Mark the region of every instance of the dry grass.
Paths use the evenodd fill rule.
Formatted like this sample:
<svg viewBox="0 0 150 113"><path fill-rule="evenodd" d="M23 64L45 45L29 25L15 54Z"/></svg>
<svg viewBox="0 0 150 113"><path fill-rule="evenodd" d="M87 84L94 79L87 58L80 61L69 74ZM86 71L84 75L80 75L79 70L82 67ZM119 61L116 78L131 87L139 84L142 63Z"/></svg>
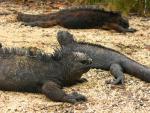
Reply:
<svg viewBox="0 0 150 113"><path fill-rule="evenodd" d="M68 92L77 91L87 96L89 101L80 104L72 105L65 103L59 103L53 102L48 99L43 95L39 94L23 93L12 92L0 91L0 109L1 113L49 113L110 113L128 113L132 112L141 113L146 113L150 112L150 84L146 83L135 78L127 75L126 76L125 86L118 86L106 85L105 81L113 78L109 73L101 70L91 70L83 76L88 79L88 83L80 84L70 88L64 88ZM98 29L80 30L69 30L58 26L51 28L44 29L44 28L35 27L23 26L20 22L14 21L14 15L0 15L0 42L2 42L4 46L15 47L37 47L47 52L53 52L54 48L58 47L58 44L56 40L56 33L60 30L67 30L76 36L77 40L95 43L104 45L104 46L112 48L121 52L125 54L131 58L141 63L150 67L150 51L144 48L150 44L150 21L145 18L139 17L131 17L130 22L131 26L138 29L138 33L130 34L131 33L123 34ZM14 9L22 12L31 13L43 13L43 9L28 9L28 7L22 7L12 4L0 3L0 13L6 12L10 12L9 9Z"/></svg>

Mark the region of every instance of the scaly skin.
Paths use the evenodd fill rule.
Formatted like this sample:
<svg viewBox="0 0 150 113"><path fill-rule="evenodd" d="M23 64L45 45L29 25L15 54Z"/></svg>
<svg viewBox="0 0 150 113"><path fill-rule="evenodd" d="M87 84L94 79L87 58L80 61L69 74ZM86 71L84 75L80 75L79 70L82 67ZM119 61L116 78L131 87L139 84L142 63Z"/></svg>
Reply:
<svg viewBox="0 0 150 113"><path fill-rule="evenodd" d="M57 39L61 47L64 47L72 49L73 51L77 51L85 53L91 57L93 61L93 68L95 68L110 71L111 73L115 78L115 80L110 83L115 84L120 84L118 83L124 84L124 73L126 73L134 76L138 78L147 82L150 82L150 68L147 67L138 63L135 61L116 51L112 49L107 48L103 46L89 43L83 42L78 42L74 40L73 35L66 31L59 31L57 35Z"/></svg>
<svg viewBox="0 0 150 113"><path fill-rule="evenodd" d="M65 86L69 86L77 83L82 80L81 78L82 74L87 72L90 68L91 63L92 61L86 54L79 52L73 52L68 50L70 49L65 49L65 48L55 52L53 55L50 55L39 52L37 53L31 54L32 51L24 50L26 49L12 48L0 48L0 88L1 90L12 91L33 92L37 92L45 94L47 97L54 101L59 101L64 102L75 103L79 101L85 101L86 97L82 95L75 92L74 92L70 94L67 94L61 89Z"/></svg>
<svg viewBox="0 0 150 113"><path fill-rule="evenodd" d="M38 15L32 15L28 14L18 13L17 19L20 21L24 22L24 25L35 26L44 27L42 28L52 27L58 25L66 28L73 29L85 29L96 28L100 28L108 30L115 30L118 32L124 32L122 33L129 32L135 32L136 30L132 28L130 30L129 27L129 23L127 19L122 16L121 15L119 12L111 11L106 11L103 9L98 8L94 8L91 6L83 7L82 5L81 7L73 8L71 8L59 11L55 13L44 14Z"/></svg>

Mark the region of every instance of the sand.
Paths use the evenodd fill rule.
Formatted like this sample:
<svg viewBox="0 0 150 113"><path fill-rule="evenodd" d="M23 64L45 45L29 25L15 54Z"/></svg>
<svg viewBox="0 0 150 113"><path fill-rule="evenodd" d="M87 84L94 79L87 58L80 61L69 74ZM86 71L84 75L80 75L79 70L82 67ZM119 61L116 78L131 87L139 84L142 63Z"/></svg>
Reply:
<svg viewBox="0 0 150 113"><path fill-rule="evenodd" d="M126 74L125 77L125 86L115 86L106 84L105 81L113 78L110 73L106 71L94 69L83 75L88 79L88 83L79 84L75 86L67 88L64 88L65 91L69 93L69 92L76 91L84 95L88 98L89 101L73 105L66 103L57 102L53 102L41 94L25 93L14 92L0 91L0 112L3 113L128 113L132 112L139 113L146 113L150 112L150 84L144 82L138 79ZM36 47L48 53L53 53L54 49L59 47L59 46L56 40L56 35L59 30L66 30L72 33L76 38L76 40L81 41L89 42L103 45L121 52L129 57L146 66L150 67L150 19L142 17L133 16L129 17L130 26L139 30L135 33L128 33L124 34L111 31L107 31L99 29L71 30L67 29L57 26L50 28L31 27L22 25L22 23L15 20L15 15L9 10L16 10L21 12L35 14L44 13L47 11L43 8L30 8L26 6L22 6L13 4L4 3L0 3L0 13L10 13L7 15L0 15L0 41L4 46L11 47Z"/></svg>

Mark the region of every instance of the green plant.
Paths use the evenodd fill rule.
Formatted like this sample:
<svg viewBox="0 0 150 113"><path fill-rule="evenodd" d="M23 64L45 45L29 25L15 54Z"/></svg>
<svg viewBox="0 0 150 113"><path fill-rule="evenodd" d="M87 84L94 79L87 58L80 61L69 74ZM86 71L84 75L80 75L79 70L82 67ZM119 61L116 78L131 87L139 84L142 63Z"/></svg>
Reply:
<svg viewBox="0 0 150 113"><path fill-rule="evenodd" d="M119 10L123 12L124 14L128 14L130 12L135 12L141 15L145 15L149 13L150 13L150 0L67 0L73 3L80 4L96 4L98 3L107 5L108 8L114 10Z"/></svg>

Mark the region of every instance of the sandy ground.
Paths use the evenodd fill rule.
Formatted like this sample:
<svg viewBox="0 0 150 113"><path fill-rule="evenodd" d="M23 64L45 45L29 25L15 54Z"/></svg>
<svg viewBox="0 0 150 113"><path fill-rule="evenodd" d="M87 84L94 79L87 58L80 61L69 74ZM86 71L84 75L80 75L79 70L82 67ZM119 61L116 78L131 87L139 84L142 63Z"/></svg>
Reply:
<svg viewBox="0 0 150 113"><path fill-rule="evenodd" d="M105 81L113 78L110 73L105 71L99 70L91 70L83 76L88 79L88 83L81 84L68 88L63 89L68 92L77 91L87 97L89 101L79 104L73 105L65 103L53 102L45 97L44 95L40 94L24 93L12 92L0 91L0 112L3 113L131 113L150 113L150 84L144 82L128 75L126 75L125 82L125 86L114 86L106 84L105 85ZM0 42L2 42L4 46L11 47L36 47L46 52L53 52L55 48L59 46L56 40L56 33L60 30L67 30L76 36L76 40L81 41L89 42L103 45L114 49L119 51L138 62L150 67L150 22L147 18L137 17L129 17L130 23L132 27L137 29L138 31L133 34L129 33L125 34L118 33L111 31L106 31L98 29L82 30L69 30L58 26L51 28L44 28L24 26L19 22L15 21L15 16L12 14L7 15L0 15ZM44 8L36 9L38 8L31 8L10 4L0 3L0 13L12 13L10 10L15 10L27 13L32 13L36 14L46 12Z"/></svg>

